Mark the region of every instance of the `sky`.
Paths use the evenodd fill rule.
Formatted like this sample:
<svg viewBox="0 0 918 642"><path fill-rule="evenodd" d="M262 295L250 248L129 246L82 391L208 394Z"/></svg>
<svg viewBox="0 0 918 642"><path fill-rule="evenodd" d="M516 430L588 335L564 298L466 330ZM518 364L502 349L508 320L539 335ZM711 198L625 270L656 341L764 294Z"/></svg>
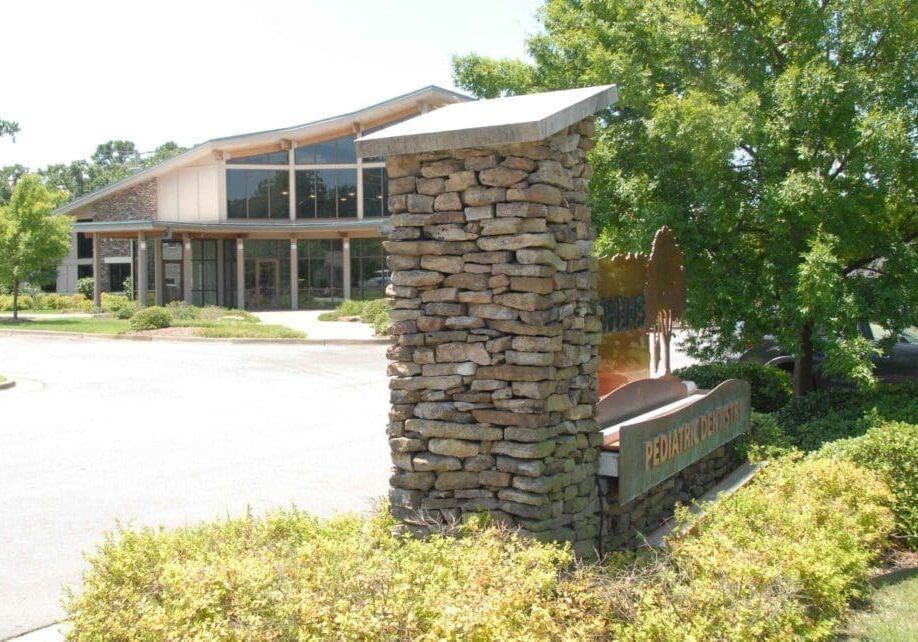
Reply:
<svg viewBox="0 0 918 642"><path fill-rule="evenodd" d="M158 0L154 2L83 0L32 0L5 5L0 22L0 60L4 60L0 96L0 119L18 121L21 130L14 142L0 138L0 166L20 163L32 169L89 157L99 143L115 139L132 140L141 151L150 151L168 139L188 147L212 138L290 126L349 112L431 84L453 90L450 56L474 52L486 56L526 58L525 38L540 29L535 15L541 0L219 0Z"/></svg>

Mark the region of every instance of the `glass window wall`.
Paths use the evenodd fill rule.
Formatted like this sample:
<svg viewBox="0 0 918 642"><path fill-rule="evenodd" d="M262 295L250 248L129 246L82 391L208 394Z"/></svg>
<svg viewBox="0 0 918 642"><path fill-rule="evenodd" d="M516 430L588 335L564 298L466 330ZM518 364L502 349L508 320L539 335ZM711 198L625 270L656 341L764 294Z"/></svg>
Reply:
<svg viewBox="0 0 918 642"><path fill-rule="evenodd" d="M236 240L223 240L223 294L224 306L228 308L238 308L237 295Z"/></svg>
<svg viewBox="0 0 918 642"><path fill-rule="evenodd" d="M295 163L299 165L321 164L356 164L355 136L348 136L307 146L299 147L295 150Z"/></svg>
<svg viewBox="0 0 918 642"><path fill-rule="evenodd" d="M363 168L363 188L364 218L380 217L388 214L387 204L388 194L388 181L385 167Z"/></svg>
<svg viewBox="0 0 918 642"><path fill-rule="evenodd" d="M197 306L210 305L217 305L217 240L192 240L192 303Z"/></svg>
<svg viewBox="0 0 918 642"><path fill-rule="evenodd" d="M246 240L245 245L245 300L247 309L289 309L291 305L290 296L290 253L288 240Z"/></svg>
<svg viewBox="0 0 918 642"><path fill-rule="evenodd" d="M297 218L351 218L357 216L357 169L322 169L318 170L296 170Z"/></svg>
<svg viewBox="0 0 918 642"><path fill-rule="evenodd" d="M343 300L343 248L341 239L322 239L320 240L300 240L297 245L298 255L298 292L299 308L304 309L333 307Z"/></svg>
<svg viewBox="0 0 918 642"><path fill-rule="evenodd" d="M232 158L226 161L229 164L255 164L278 165L287 165L289 160L287 151L278 151L276 152L259 154L236 158Z"/></svg>
<svg viewBox="0 0 918 642"><path fill-rule="evenodd" d="M229 219L289 219L289 172L285 170L255 170L235 169L227 171L226 189L227 193L227 214Z"/></svg>
<svg viewBox="0 0 918 642"><path fill-rule="evenodd" d="M351 247L351 298L356 299L377 299L385 296L385 289L389 282L390 273L386 265L385 254L382 244L382 239L352 239L350 243Z"/></svg>

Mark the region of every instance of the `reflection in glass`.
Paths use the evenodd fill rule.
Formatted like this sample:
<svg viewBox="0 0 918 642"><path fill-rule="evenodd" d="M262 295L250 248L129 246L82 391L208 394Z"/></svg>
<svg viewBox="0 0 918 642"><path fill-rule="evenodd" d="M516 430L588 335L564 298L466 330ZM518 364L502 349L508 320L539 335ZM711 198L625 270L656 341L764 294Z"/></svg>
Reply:
<svg viewBox="0 0 918 642"><path fill-rule="evenodd" d="M376 238L372 239L351 239L351 298L356 299L371 299L382 298L389 281L390 273L386 266L384 250L382 246L382 239Z"/></svg>
<svg viewBox="0 0 918 642"><path fill-rule="evenodd" d="M364 217L380 217L387 214L387 176L385 168L363 168L363 183Z"/></svg>
<svg viewBox="0 0 918 642"><path fill-rule="evenodd" d="M287 170L235 170L227 170L227 218L244 219L289 219L289 174Z"/></svg>
<svg viewBox="0 0 918 642"><path fill-rule="evenodd" d="M290 257L288 240L245 240L245 300L247 309L289 309L291 305L290 296Z"/></svg>
<svg viewBox="0 0 918 642"><path fill-rule="evenodd" d="M258 164L281 165L287 165L289 161L287 151L284 150L276 152L252 155L243 157L227 159L227 164Z"/></svg>
<svg viewBox="0 0 918 642"><path fill-rule="evenodd" d="M296 164L356 164L356 156L355 139L352 135L302 147L297 148L294 155Z"/></svg>
<svg viewBox="0 0 918 642"><path fill-rule="evenodd" d="M343 299L343 250L342 241L338 239L323 239L319 240L302 240L298 242L298 283L299 305L301 309L324 307L333 307Z"/></svg>

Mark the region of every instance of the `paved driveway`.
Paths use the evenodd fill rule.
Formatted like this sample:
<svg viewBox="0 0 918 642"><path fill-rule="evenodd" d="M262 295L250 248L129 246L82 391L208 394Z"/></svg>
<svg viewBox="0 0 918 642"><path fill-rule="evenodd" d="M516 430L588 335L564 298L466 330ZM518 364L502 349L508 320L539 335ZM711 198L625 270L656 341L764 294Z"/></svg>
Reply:
<svg viewBox="0 0 918 642"><path fill-rule="evenodd" d="M368 499L386 494L389 460L385 432L387 405L384 346L239 345L0 336L0 371L21 381L15 390L0 391L0 640L48 624L64 615L59 605L62 584L75 584L84 565L80 552L92 549L117 518L141 525L177 525L205 519L296 504L321 515L368 508Z"/></svg>

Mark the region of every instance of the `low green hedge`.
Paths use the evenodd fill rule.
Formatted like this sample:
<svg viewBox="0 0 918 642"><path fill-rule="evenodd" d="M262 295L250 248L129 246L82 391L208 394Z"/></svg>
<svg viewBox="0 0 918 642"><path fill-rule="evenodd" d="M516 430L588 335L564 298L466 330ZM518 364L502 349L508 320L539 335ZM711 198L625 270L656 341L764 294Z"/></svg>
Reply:
<svg viewBox="0 0 918 642"><path fill-rule="evenodd" d="M423 640L664 640L707 639L772 640L829 638L852 599L861 595L871 562L881 553L892 526L889 491L876 475L845 461L816 460L799 462L787 459L770 465L753 483L712 507L706 518L664 552L638 556L627 554L611 556L602 564L578 565L567 547L525 540L506 530L469 525L454 536L434 536L424 541L392 535L393 520L382 511L370 519L343 517L324 522L297 510L280 511L259 519L250 516L171 530L118 528L89 559L81 594L69 593L64 602L72 628L68 638L75 641L135 639L138 632L153 640L294 640L298 639Z"/></svg>
<svg viewBox="0 0 918 642"><path fill-rule="evenodd" d="M897 499L893 508L897 524L897 536L904 545L912 549L918 549L918 425L899 422L890 422L880 424L870 429L862 436L828 443L812 456L819 458L845 459L881 474Z"/></svg>
<svg viewBox="0 0 918 642"><path fill-rule="evenodd" d="M138 311L130 320L132 330L138 331L158 329L170 327L172 321L172 317L167 309L158 306L154 306Z"/></svg>
<svg viewBox="0 0 918 642"><path fill-rule="evenodd" d="M343 317L360 317L361 322L368 323L374 327L374 332L379 335L386 334L390 323L388 304L386 299L375 299L371 300L346 300L333 310L328 312L324 312L319 315L319 320L326 321L336 321Z"/></svg>
<svg viewBox="0 0 918 642"><path fill-rule="evenodd" d="M728 379L739 379L749 382L751 386L751 404L754 411L768 413L780 409L791 400L793 393L789 374L781 369L748 362L732 362L695 365L676 370L674 374L685 380L694 381L701 389L710 389Z"/></svg>

